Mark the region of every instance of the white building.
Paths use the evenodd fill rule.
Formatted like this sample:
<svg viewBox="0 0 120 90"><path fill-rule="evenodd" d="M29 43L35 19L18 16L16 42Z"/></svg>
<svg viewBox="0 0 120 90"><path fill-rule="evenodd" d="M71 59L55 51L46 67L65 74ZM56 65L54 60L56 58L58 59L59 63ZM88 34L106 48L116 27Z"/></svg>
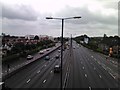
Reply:
<svg viewBox="0 0 120 90"><path fill-rule="evenodd" d="M90 39L85 37L84 39L84 43L88 44L89 40Z"/></svg>
<svg viewBox="0 0 120 90"><path fill-rule="evenodd" d="M27 35L26 34L25 39L34 39L35 35Z"/></svg>

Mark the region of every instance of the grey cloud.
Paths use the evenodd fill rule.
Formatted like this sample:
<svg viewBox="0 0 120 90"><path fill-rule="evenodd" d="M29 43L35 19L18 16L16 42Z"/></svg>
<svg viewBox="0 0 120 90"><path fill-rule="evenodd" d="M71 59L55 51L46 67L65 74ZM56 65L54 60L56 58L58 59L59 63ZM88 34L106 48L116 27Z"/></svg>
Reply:
<svg viewBox="0 0 120 90"><path fill-rule="evenodd" d="M118 10L118 4L119 0L96 0L98 1L103 4L103 5L105 8L109 8L113 9Z"/></svg>
<svg viewBox="0 0 120 90"><path fill-rule="evenodd" d="M29 6L22 5L10 6L3 4L2 5L2 16L3 18L14 19L19 19L33 21L33 20L37 20L37 13Z"/></svg>
<svg viewBox="0 0 120 90"><path fill-rule="evenodd" d="M78 16L82 16L82 18L77 20L65 20L65 28L66 32L65 30L66 34L68 32L75 34L73 33L79 34L83 34L85 33L91 36L99 36L104 34L105 33L109 35L114 35L116 34L117 36L118 30L118 25L117 14L116 12L116 16L112 15L108 16L106 16L99 11L95 13L88 11L90 10L86 7L80 8L76 8L67 6L67 7L56 14L55 17L59 17L63 16L64 17Z"/></svg>
<svg viewBox="0 0 120 90"><path fill-rule="evenodd" d="M117 23L117 17L116 16L118 15L114 16L106 16L101 13L102 12L97 11L96 13L90 12L88 8L86 7L80 8L76 8L67 6L64 10L62 10L55 15L58 16L65 16L63 17L76 16L77 15L83 17L79 20L66 20L66 22L71 23L71 21L76 24L81 24L94 23L92 24L98 23L108 24L112 25L110 24L116 25Z"/></svg>
<svg viewBox="0 0 120 90"><path fill-rule="evenodd" d="M70 36L66 33L76 34L75 33L78 35L86 34L90 36L103 36L104 32L105 33L108 35L114 35L118 33L118 27L117 25L118 21L116 16L111 16L113 15L107 16L103 15L102 13L98 11L97 13L90 12L88 8L86 7L80 8L76 8L67 6L57 13L53 15L51 14L43 14L38 16L40 16L39 19L36 20L38 21L33 21L37 18L36 13L33 12L35 11L33 10L28 8L28 6L21 6L20 8L19 6L19 10L17 13L16 9L11 8L9 13L10 13L14 11L14 17L10 16L3 19L3 32L5 32L12 35L18 35L35 34L45 34L55 36L60 36L61 34L61 21L59 20L47 20L46 21L45 16L62 17L81 16L83 17L81 19L73 20L65 20L64 31L64 35L66 36ZM35 17L32 19L29 17L32 17L30 13L33 13L32 15ZM19 12L23 14L23 15L16 14ZM25 9L25 11L23 7L27 7ZM9 10L8 8L7 12ZM19 11L22 10L24 11ZM4 14L7 15L9 14ZM32 21L30 21L31 19ZM35 14L35 16L34 15Z"/></svg>

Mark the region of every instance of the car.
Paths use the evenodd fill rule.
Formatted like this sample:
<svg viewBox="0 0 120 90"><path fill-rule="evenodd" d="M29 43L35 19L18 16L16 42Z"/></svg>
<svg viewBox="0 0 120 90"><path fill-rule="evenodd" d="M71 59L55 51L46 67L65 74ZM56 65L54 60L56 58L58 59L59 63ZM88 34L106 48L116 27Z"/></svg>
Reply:
<svg viewBox="0 0 120 90"><path fill-rule="evenodd" d="M59 54L61 51L62 50L58 50Z"/></svg>
<svg viewBox="0 0 120 90"><path fill-rule="evenodd" d="M75 49L75 47L72 48Z"/></svg>
<svg viewBox="0 0 120 90"><path fill-rule="evenodd" d="M49 49L46 49L46 51L49 51Z"/></svg>
<svg viewBox="0 0 120 90"><path fill-rule="evenodd" d="M38 53L40 54L44 54L44 51L39 51Z"/></svg>
<svg viewBox="0 0 120 90"><path fill-rule="evenodd" d="M54 68L54 73L58 73L62 70L61 69L60 65L55 65Z"/></svg>
<svg viewBox="0 0 120 90"><path fill-rule="evenodd" d="M50 58L51 57L47 56L46 55L45 60L49 60Z"/></svg>
<svg viewBox="0 0 120 90"><path fill-rule="evenodd" d="M28 55L27 58L27 60L33 59L33 56L32 55Z"/></svg>
<svg viewBox="0 0 120 90"><path fill-rule="evenodd" d="M59 57L59 55L56 55L55 58L58 59Z"/></svg>
<svg viewBox="0 0 120 90"><path fill-rule="evenodd" d="M69 48L66 49L69 50Z"/></svg>

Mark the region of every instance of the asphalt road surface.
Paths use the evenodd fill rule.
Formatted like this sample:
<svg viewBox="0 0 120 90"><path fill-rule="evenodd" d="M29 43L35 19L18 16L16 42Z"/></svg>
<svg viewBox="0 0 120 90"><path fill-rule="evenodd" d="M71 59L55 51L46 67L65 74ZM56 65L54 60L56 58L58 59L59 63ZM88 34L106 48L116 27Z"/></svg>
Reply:
<svg viewBox="0 0 120 90"><path fill-rule="evenodd" d="M113 73L116 73L117 75L118 68L117 66L104 60L105 58L99 54L91 51L88 49L82 46L80 46L74 41L73 40L72 48L66 49L63 54L63 68L62 85L63 87L61 88L86 88L90 89L95 88L118 88L118 82L117 77L115 77ZM58 59L55 58L56 54L61 54L57 51L59 50L56 50L49 55L51 60L45 61L43 57L43 59L38 60L32 64L31 64L25 68L9 78L5 81L6 86L10 87L11 88L60 88L61 79L60 77L60 73L54 73L53 69L55 65L60 63L60 58ZM114 72L111 72L112 71Z"/></svg>

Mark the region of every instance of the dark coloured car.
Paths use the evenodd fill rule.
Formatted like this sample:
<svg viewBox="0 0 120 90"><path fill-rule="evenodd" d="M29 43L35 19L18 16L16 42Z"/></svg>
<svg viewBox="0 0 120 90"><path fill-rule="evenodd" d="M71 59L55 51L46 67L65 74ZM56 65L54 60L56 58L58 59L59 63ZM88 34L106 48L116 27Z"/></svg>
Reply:
<svg viewBox="0 0 120 90"><path fill-rule="evenodd" d="M47 56L46 55L45 60L49 60L50 58L51 57Z"/></svg>
<svg viewBox="0 0 120 90"><path fill-rule="evenodd" d="M59 55L56 55L55 58L58 59L59 57Z"/></svg>
<svg viewBox="0 0 120 90"><path fill-rule="evenodd" d="M54 69L54 73L60 73L61 69L60 65L55 65Z"/></svg>

